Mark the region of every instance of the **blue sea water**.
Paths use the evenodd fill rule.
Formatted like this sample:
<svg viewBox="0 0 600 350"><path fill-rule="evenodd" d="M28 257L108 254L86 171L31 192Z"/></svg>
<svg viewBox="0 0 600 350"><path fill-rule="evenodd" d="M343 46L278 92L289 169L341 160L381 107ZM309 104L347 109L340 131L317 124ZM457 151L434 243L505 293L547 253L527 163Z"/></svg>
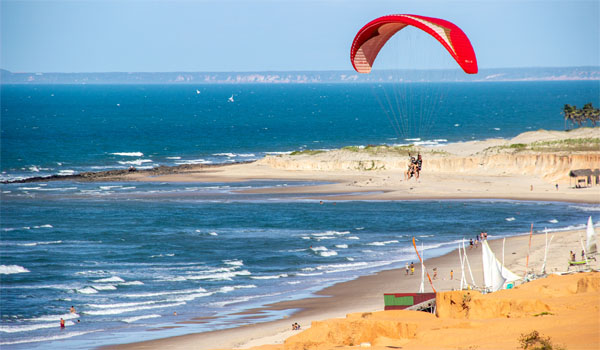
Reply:
<svg viewBox="0 0 600 350"><path fill-rule="evenodd" d="M327 201L322 205L304 195L272 195L243 193L238 191L263 187L304 186L312 183L287 181L252 181L240 183L84 183L65 181L0 185L0 346L4 349L85 349L104 344L119 343L231 327L258 321L238 312L274 302L305 297L327 285L398 266L415 259L410 243L413 236L425 244L429 258L451 250L462 237L470 238L485 228L493 238L527 232L532 222L536 231L582 227L590 214L596 222L600 219L600 206L584 204L479 200L378 202L362 201ZM4 179L100 169L182 163L226 162L260 158L265 153L379 143L405 143L407 138L421 137L421 142L439 143L493 137L512 137L527 130L563 128L562 104L598 103L598 82L531 83L457 84L447 88L444 107L427 135L397 135L372 94L378 87L358 85L102 86L2 86L2 170ZM260 321L284 317L288 311L261 315ZM198 317L205 317L206 323L180 323ZM61 316L68 323L65 331L57 328ZM69 314L69 306L76 306L77 314ZM235 102L226 102L233 93Z"/></svg>
<svg viewBox="0 0 600 350"><path fill-rule="evenodd" d="M193 163L220 163L257 159L268 153L286 152L304 149L327 149L353 145L414 143L417 137L422 142L440 143L497 137L513 137L522 132L541 129L563 130L565 125L561 111L564 104L582 106L586 103L600 104L600 84L596 81L572 82L442 83L409 84L411 89L393 89L389 85L349 84L327 85L115 85L1 85L1 134L0 167L2 179L120 168ZM227 102L233 94L234 102Z"/></svg>

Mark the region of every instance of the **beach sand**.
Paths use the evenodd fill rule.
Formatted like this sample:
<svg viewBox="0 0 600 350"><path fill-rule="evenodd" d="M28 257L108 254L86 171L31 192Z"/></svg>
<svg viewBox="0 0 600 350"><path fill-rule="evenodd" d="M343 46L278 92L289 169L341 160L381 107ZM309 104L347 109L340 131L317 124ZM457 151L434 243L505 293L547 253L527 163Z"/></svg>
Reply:
<svg viewBox="0 0 600 350"><path fill-rule="evenodd" d="M582 128L567 132L542 130L524 133L510 140L499 139L454 143L435 148L411 148L413 152L418 151L423 153L423 168L420 178L405 180L404 175L408 162L408 156L395 149L385 148L359 151L342 149L312 154L268 156L255 162L214 167L198 166L170 174L156 175L143 172L131 173L117 179L121 181L198 182L234 182L258 180L303 181L322 183L312 186L295 186L264 188L246 191L253 193L292 193L308 198L334 200L407 200L430 199L505 199L543 201L559 201L600 203L600 186L575 188L575 180L569 177L570 170L579 169L597 169L600 162L600 148L593 142L581 149L568 145L568 140L597 140L600 133L600 128ZM526 145L524 151L515 151L515 146ZM538 146L546 143L552 146Z"/></svg>
<svg viewBox="0 0 600 350"><path fill-rule="evenodd" d="M236 328L107 347L111 349L231 349L235 348L278 349L289 349L356 349L358 329L350 325L386 324L382 329L403 323L403 339L393 339L374 332L363 337L375 342L372 348L433 349L513 349L517 347L519 335L533 328L572 349L596 349L600 347L600 298L597 273L580 283L580 274L558 278L554 276L524 284L513 290L499 292L480 297L473 292L472 314L481 318L448 317L449 311L440 318L421 312L399 311L383 312L383 293L417 292L420 282L420 265L416 264L415 275L406 275L404 269L388 270L325 288L310 298L280 302L244 312L249 319L258 320L269 310L293 310L291 317L277 321L258 323ZM404 180L408 156L389 149L365 151L338 150L295 155L269 156L256 162L214 167L189 167L176 172L156 175L140 172L134 172L115 179L121 181L202 182L233 182L259 180L312 181L317 185L263 188L245 191L256 193L296 193L298 197L324 200L502 199L600 203L600 186L574 188L568 173L575 169L597 168L600 163L600 150L593 144L589 149L569 148L567 139L597 139L600 128L583 128L567 132L541 130L522 134L510 140L497 139L450 144L434 149L419 149L424 155L423 170L419 179ZM504 259L506 266L518 275L525 275L527 264L529 272L541 273L546 236L539 234L532 236L528 260L529 235L506 238ZM555 232L547 259L546 272L562 273L567 271L569 252L573 251L580 255L582 231ZM429 271L437 267L438 277L434 282L437 291L459 290L461 274L458 250L448 254L425 261ZM480 247L467 249L476 286L484 285ZM502 260L502 241L490 237L490 247ZM502 312L484 314L485 305L501 310L508 307L514 317ZM290 330L293 322L299 323L304 331ZM575 294L581 284L592 286ZM452 293L441 297L437 300L452 300ZM542 311L553 314L540 317L532 316ZM600 266L596 260L590 267L597 270ZM329 342L315 343L324 336ZM495 303L488 300L506 298ZM432 290L427 282L425 292ZM438 310L446 310L441 303ZM529 300L522 305L518 300Z"/></svg>
<svg viewBox="0 0 600 350"><path fill-rule="evenodd" d="M569 295L553 298L554 277L524 284L513 291L494 293L488 296L502 295L511 300L532 299L549 306L541 309L554 314L546 317L535 317L532 313L540 313L534 308L511 319L504 316L479 319L440 319L430 314L407 311L387 311L372 317L376 320L383 318L390 322L410 321L418 324L419 330L413 338L400 340L383 338L378 340L387 350L391 345L405 349L455 349L482 348L514 349L518 344L518 335L532 328L560 343L567 345L569 349L596 349L600 344L598 328L600 317L600 286L590 291L591 295ZM415 275L406 275L404 269L388 270L325 288L312 298L276 303L263 308L247 311L248 315L260 315L263 310L299 310L287 319L272 322L260 323L231 329L107 347L111 349L230 349L258 347L257 349L283 349L283 342L291 336L302 344L308 340L298 336L304 332L291 331L291 323L298 322L304 330L311 327L311 322L332 319L336 322L351 322L364 313L376 313L383 310L383 293L406 292L417 292L420 282L420 265L416 264ZM586 235L584 231L554 232L547 260L546 272L567 272L569 251L581 252L580 236ZM438 292L455 290L460 287L460 266L458 251L454 250L446 255L426 260L428 271L437 268L439 277L433 282ZM504 258L506 266L518 275L524 275L528 251L529 235L506 238ZM545 234L532 235L528 266L530 272L540 273L544 254ZM482 286L481 244L476 248L466 248L476 285ZM340 344L316 345L311 349L354 348L350 346L340 347L349 335L343 333L336 333ZM489 242L498 259L502 259L502 240L495 240L491 236ZM288 349L301 348L305 345L291 344L294 340L288 340ZM567 288L577 288L577 281L564 282ZM600 265L597 260L592 262L591 268L598 269ZM425 291L432 291L431 286L426 282ZM352 327L343 326L348 332L353 333ZM450 280L450 270L454 270L454 279ZM358 313L348 319L344 319L347 314ZM319 337L308 333L311 340ZM473 305L474 310L484 304ZM572 323L582 325L577 327L571 327ZM598 272L593 279L598 282ZM546 291L540 294L540 288Z"/></svg>

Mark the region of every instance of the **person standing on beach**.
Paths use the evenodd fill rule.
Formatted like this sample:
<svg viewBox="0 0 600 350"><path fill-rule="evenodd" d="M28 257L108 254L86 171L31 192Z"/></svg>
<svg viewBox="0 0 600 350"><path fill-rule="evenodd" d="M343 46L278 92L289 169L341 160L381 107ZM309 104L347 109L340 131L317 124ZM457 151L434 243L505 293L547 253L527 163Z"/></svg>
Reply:
<svg viewBox="0 0 600 350"><path fill-rule="evenodd" d="M450 280L453 280L453 270L451 270L450 273Z"/></svg>
<svg viewBox="0 0 600 350"><path fill-rule="evenodd" d="M434 274L433 279L436 280L437 278L437 267L436 267L434 268L433 269Z"/></svg>
<svg viewBox="0 0 600 350"><path fill-rule="evenodd" d="M405 263L405 267L406 275L410 274L409 273L409 266L408 262Z"/></svg>
<svg viewBox="0 0 600 350"><path fill-rule="evenodd" d="M469 245L470 243L470 248L468 249L472 249L473 247L473 239L470 239Z"/></svg>
<svg viewBox="0 0 600 350"><path fill-rule="evenodd" d="M411 262L410 267L411 271L411 275L414 275L414 268L415 270L414 265L414 264L415 263Z"/></svg>

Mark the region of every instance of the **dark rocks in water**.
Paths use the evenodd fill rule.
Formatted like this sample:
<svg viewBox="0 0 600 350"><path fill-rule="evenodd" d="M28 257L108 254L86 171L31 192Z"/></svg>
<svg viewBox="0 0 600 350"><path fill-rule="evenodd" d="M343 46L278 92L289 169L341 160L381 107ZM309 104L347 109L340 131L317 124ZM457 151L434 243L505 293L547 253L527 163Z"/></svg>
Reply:
<svg viewBox="0 0 600 350"><path fill-rule="evenodd" d="M210 168L216 168L240 164L251 163L255 161L240 162L224 164L186 164L175 166L168 166L162 165L149 169L139 170L133 167L126 169L113 170L93 172L83 172L78 174L66 175L55 175L34 177L16 180L2 181L3 184L18 183L28 183L54 181L85 181L89 182L104 181L128 181L126 175L133 173L150 176L156 176L180 173L189 172Z"/></svg>

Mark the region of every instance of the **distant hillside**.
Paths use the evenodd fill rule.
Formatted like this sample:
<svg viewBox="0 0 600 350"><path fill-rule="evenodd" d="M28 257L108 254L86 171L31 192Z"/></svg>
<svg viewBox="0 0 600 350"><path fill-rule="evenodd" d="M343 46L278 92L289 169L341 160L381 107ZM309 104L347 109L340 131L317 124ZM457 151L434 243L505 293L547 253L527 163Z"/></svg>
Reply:
<svg viewBox="0 0 600 350"><path fill-rule="evenodd" d="M247 83L345 83L349 82L364 83L373 83L396 82L400 79L407 82L427 81L431 82L452 81L552 81L579 80L600 80L600 67L566 67L562 68L518 68L482 69L477 75L469 75L453 70L430 70L426 71L408 70L393 71L387 70L382 70L368 74L359 74L354 71L307 71L265 72L160 72L156 73L134 72L92 73L16 73L5 70L0 70L0 83L5 84L224 84Z"/></svg>

